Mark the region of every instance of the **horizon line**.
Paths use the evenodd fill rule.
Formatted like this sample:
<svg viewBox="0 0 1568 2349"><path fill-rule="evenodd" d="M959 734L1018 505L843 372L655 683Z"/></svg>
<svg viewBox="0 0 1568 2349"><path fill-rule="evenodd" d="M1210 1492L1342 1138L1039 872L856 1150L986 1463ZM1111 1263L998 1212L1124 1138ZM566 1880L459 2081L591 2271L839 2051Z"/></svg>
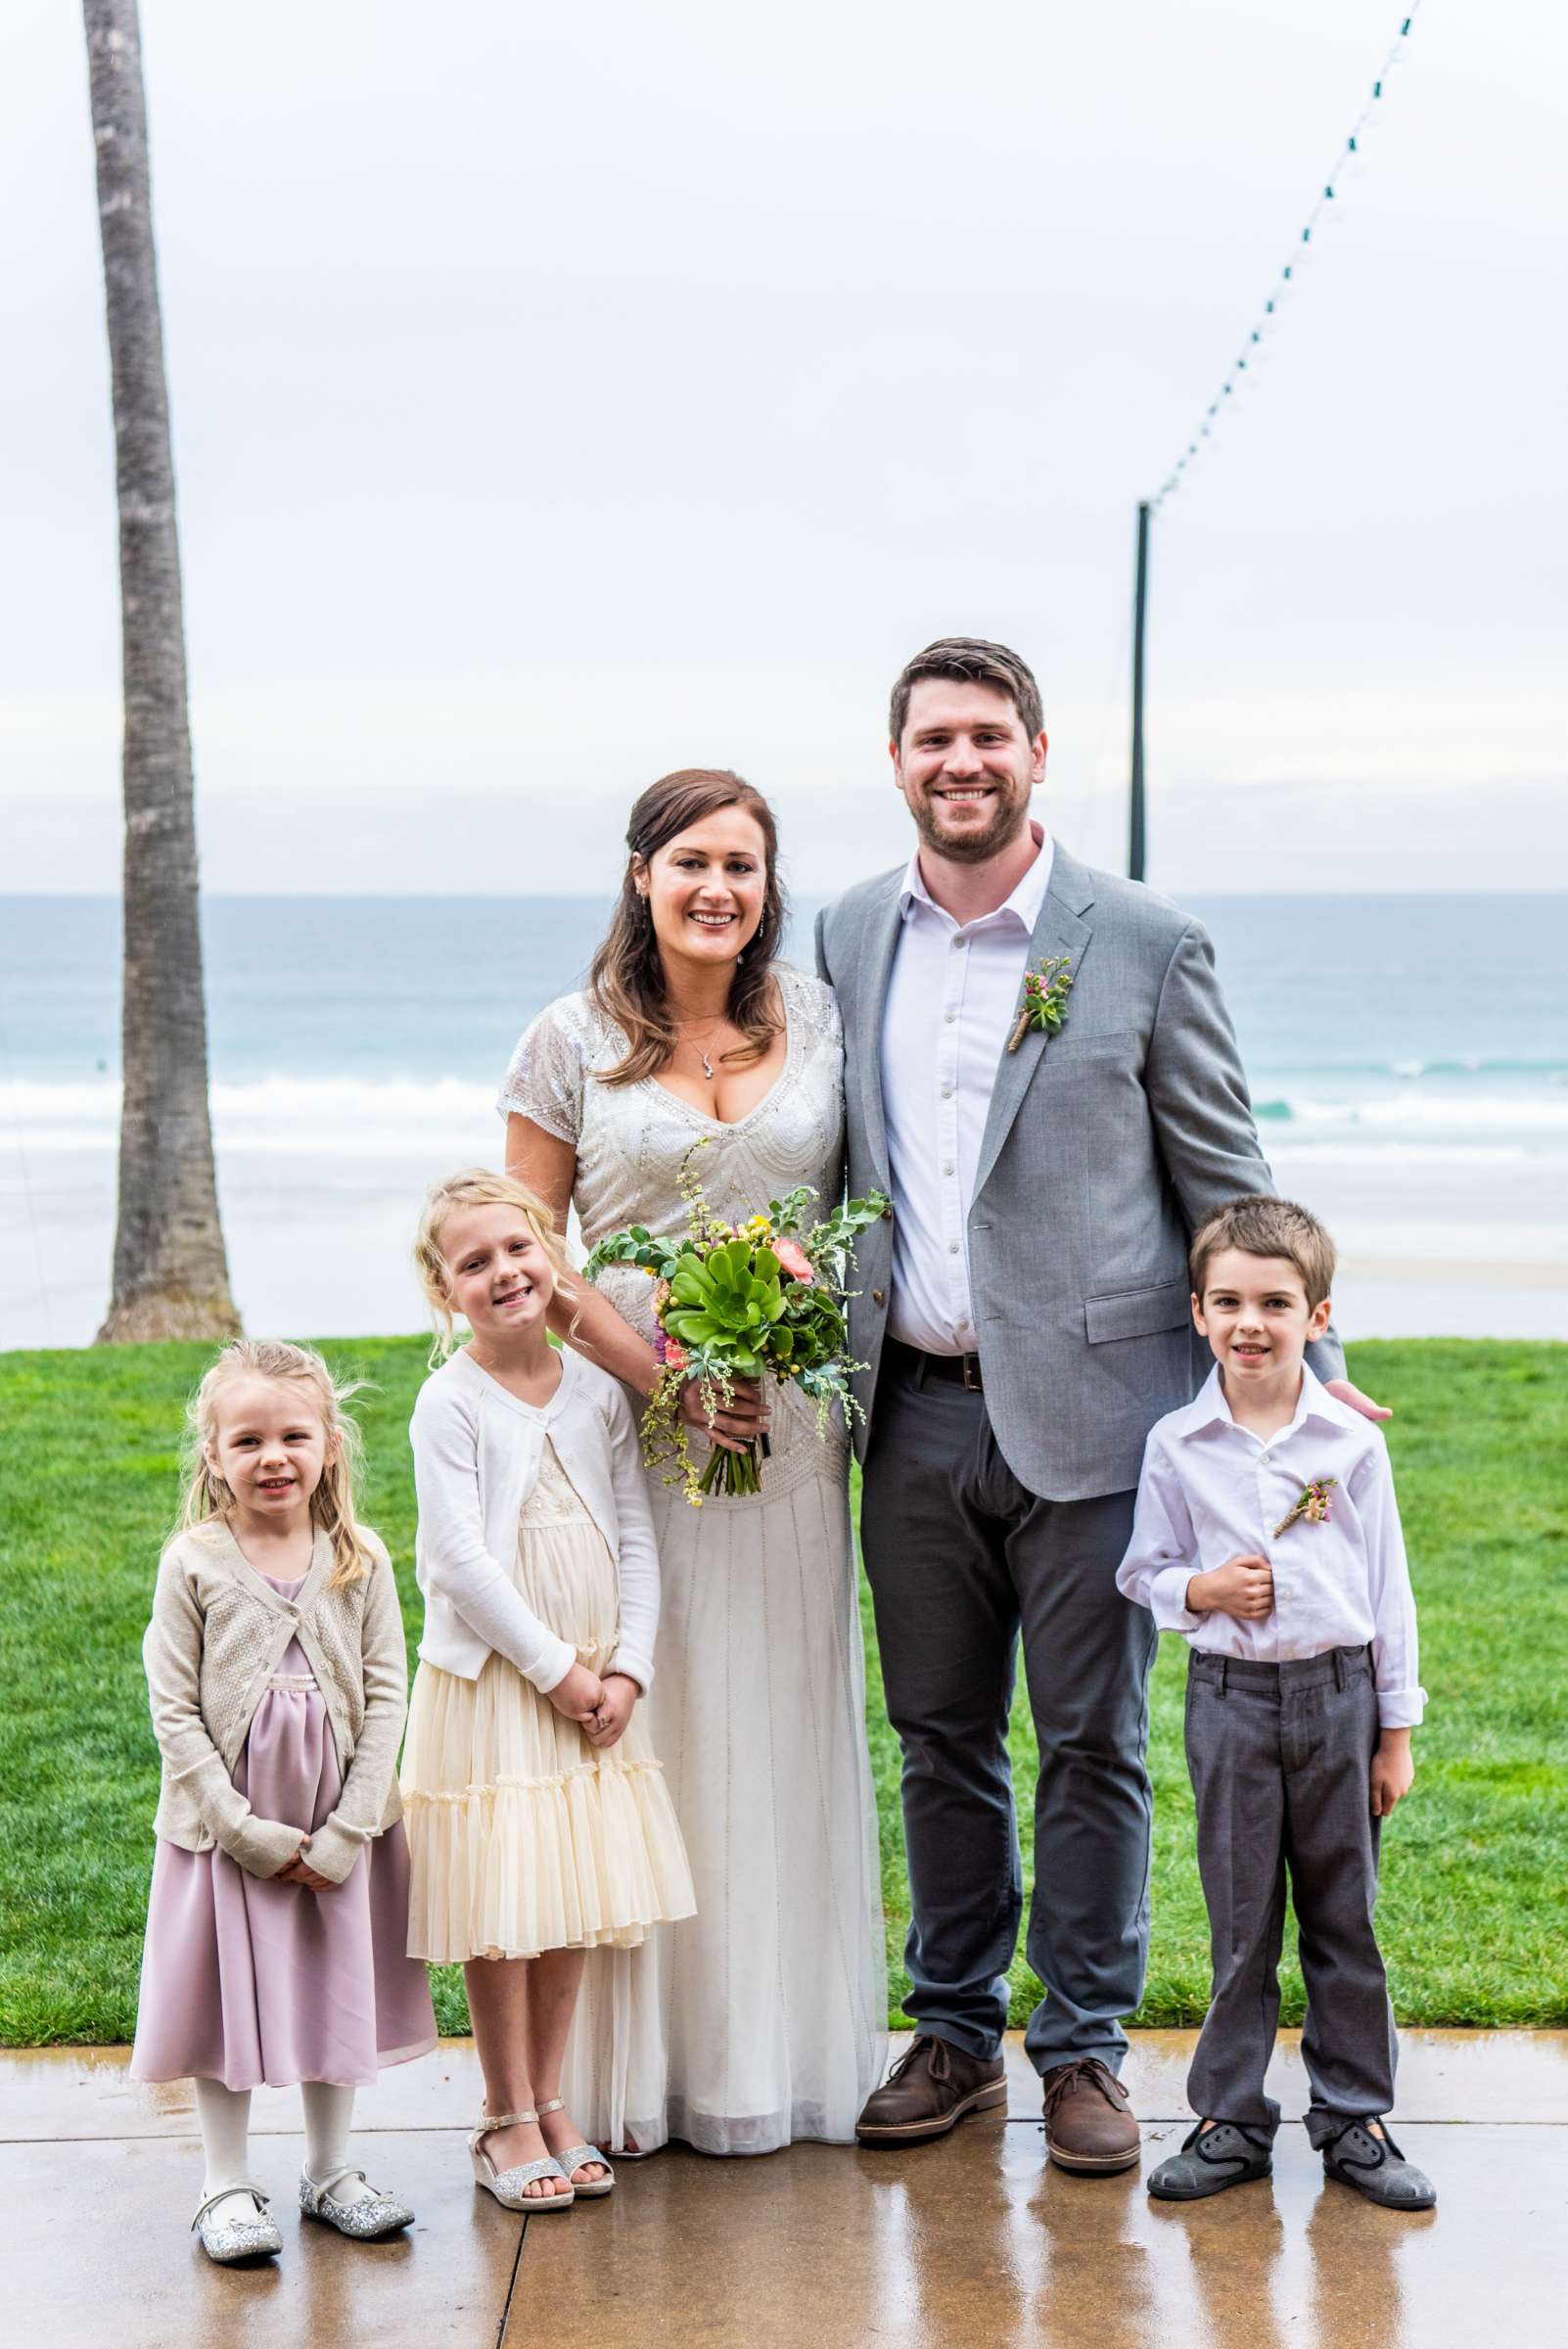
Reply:
<svg viewBox="0 0 1568 2349"><path fill-rule="evenodd" d="M247 892L198 889L198 900L252 903L344 902L501 903L539 902L604 904L613 900L616 892L586 893L550 891L509 892L355 891ZM1545 887L1491 888L1339 888L1330 890L1185 889L1180 894L1207 899L1332 902L1347 899L1368 901L1385 898L1547 898L1568 897L1568 883ZM123 892L81 892L0 890L0 903L122 903ZM791 894L797 898L812 898L823 893L802 889ZM1163 894L1155 884L1143 883L1158 895Z"/></svg>

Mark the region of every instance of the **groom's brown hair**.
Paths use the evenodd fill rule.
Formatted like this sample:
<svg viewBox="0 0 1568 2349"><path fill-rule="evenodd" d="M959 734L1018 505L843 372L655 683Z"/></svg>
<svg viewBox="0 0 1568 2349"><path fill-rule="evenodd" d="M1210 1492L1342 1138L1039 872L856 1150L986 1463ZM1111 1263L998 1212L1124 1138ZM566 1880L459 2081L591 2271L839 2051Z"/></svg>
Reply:
<svg viewBox="0 0 1568 2349"><path fill-rule="evenodd" d="M930 677L987 685L1005 694L1011 700L1028 739L1033 742L1043 728L1043 714L1038 682L1026 662L1007 647L985 640L963 637L935 640L904 667L893 688L890 709L890 737L894 744L900 744L913 685Z"/></svg>

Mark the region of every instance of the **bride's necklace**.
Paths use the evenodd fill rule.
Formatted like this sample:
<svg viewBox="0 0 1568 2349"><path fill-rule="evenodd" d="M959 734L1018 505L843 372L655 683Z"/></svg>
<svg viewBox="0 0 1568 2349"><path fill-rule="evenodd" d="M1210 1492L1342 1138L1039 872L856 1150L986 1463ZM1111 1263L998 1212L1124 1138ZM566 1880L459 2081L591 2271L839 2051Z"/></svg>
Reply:
<svg viewBox="0 0 1568 2349"><path fill-rule="evenodd" d="M712 1082L715 1078L715 1070L707 1047L720 1027L725 1024L727 1013L722 1013L702 1032L700 1040L693 1041L692 1047L698 1054L706 1081ZM690 1041L682 1029L675 1030L677 1044Z"/></svg>

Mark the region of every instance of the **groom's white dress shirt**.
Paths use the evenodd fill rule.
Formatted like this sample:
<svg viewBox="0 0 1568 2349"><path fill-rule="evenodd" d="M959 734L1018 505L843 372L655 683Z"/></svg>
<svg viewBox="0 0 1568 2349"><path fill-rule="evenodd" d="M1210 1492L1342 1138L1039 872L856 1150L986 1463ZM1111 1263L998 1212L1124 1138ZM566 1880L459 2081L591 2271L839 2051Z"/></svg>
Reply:
<svg viewBox="0 0 1568 2349"><path fill-rule="evenodd" d="M931 898L915 852L899 896L901 923L886 998L881 1037L881 1084L894 1201L892 1282L887 1328L897 1340L929 1353L953 1355L977 1350L967 1253L967 1221L992 1088L1008 1034L1017 1019L1030 944L1049 883L1054 845L1040 826L1032 825L1039 852L1003 905L962 926Z"/></svg>

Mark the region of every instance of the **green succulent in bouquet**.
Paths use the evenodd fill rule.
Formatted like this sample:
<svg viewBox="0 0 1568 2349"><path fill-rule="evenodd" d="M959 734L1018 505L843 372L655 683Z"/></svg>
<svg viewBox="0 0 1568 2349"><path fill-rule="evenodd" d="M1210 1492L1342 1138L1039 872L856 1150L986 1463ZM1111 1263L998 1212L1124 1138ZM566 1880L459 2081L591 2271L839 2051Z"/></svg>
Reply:
<svg viewBox="0 0 1568 2349"><path fill-rule="evenodd" d="M678 1257L669 1279L670 1297L662 1317L666 1333L693 1352L722 1345L731 1373L758 1378L764 1370L770 1335L787 1311L779 1259L768 1248L738 1237L713 1250L705 1261L689 1250Z"/></svg>

